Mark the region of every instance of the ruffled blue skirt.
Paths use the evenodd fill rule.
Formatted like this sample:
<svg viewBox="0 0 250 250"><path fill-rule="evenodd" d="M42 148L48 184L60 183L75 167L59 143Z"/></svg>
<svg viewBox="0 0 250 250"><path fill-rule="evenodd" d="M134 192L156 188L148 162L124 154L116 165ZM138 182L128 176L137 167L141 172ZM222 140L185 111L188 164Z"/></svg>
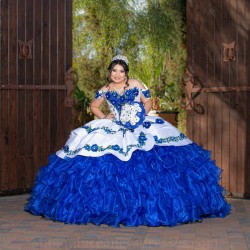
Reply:
<svg viewBox="0 0 250 250"><path fill-rule="evenodd" d="M74 158L62 159L55 155L51 155L47 166L41 168L37 176L33 190L25 209L35 215L41 215L54 220L67 223L82 224L93 223L97 225L104 224L116 227L122 224L126 226L137 226L141 225L154 226L166 225L171 226L182 223L192 222L207 217L223 217L230 213L231 206L227 202L223 195L224 190L219 184L221 171L210 158L210 153L193 143L185 146L168 146L164 147L156 146L149 151L135 151L129 161L122 161L110 154L99 157L92 157L78 156Z"/></svg>

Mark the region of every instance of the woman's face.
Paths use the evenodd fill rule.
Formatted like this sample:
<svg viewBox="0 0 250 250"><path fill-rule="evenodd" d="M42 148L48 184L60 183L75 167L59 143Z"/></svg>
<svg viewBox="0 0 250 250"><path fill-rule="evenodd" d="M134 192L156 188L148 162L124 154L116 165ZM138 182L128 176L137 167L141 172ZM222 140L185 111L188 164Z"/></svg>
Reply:
<svg viewBox="0 0 250 250"><path fill-rule="evenodd" d="M123 67L120 65L118 64L114 66L111 72L111 76L110 76L112 81L117 84L122 83L124 83L126 80L126 76L125 71Z"/></svg>

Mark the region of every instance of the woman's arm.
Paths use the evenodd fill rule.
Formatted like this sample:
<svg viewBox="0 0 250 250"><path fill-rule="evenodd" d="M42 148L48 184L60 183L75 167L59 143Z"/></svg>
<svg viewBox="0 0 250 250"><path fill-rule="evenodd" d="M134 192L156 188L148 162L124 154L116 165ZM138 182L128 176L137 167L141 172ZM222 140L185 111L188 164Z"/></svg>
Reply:
<svg viewBox="0 0 250 250"><path fill-rule="evenodd" d="M115 116L111 113L110 113L106 115L102 112L100 108L104 101L105 100L104 97L99 98L101 99L95 99L91 102L90 107L91 112L97 117L100 119L113 119L114 117Z"/></svg>
<svg viewBox="0 0 250 250"><path fill-rule="evenodd" d="M93 100L90 105L90 109L93 114L100 119L104 119L105 118L105 114L100 110L100 107L104 101L104 98L103 97L97 100Z"/></svg>
<svg viewBox="0 0 250 250"><path fill-rule="evenodd" d="M152 108L152 103L151 99L148 99L142 98L142 100L145 110L146 114L148 114Z"/></svg>

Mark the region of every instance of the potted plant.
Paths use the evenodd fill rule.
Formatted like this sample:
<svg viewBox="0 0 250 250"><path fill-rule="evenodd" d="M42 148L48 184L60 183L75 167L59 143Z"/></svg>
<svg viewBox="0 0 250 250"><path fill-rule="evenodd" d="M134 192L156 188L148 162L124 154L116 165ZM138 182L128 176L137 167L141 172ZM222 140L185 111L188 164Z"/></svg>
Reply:
<svg viewBox="0 0 250 250"><path fill-rule="evenodd" d="M152 92L152 103L153 101L152 111L150 111L150 115L153 115L161 117L175 126L177 126L179 110L180 110L179 103L180 103L181 93L178 84L177 84L173 82L165 83L166 82L161 82L161 84L157 84L157 86L153 87Z"/></svg>

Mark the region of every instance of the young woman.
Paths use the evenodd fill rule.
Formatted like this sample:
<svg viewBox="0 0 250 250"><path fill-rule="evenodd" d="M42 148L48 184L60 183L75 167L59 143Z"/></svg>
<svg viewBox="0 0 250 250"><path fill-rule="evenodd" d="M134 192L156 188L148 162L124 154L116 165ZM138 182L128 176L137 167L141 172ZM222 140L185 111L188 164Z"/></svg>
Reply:
<svg viewBox="0 0 250 250"><path fill-rule="evenodd" d="M154 226L173 226L177 224L199 221L206 217L223 217L230 213L231 206L227 202L223 196L223 189L218 183L221 171L210 158L210 153L193 142L168 122L156 117L147 115L152 107L149 90L139 81L130 79L128 75L129 70L127 58L119 55L114 57L108 69L109 71L108 83L96 92L95 98L91 104L91 110L98 119L90 122L72 131L71 135L64 147L55 154L51 155L48 165L40 169L30 198L25 209L35 215L41 215L54 220L69 223L83 224L92 223L97 225L104 224L116 227L122 224L126 226L137 226L141 225ZM108 104L111 112L105 115L100 108L105 100Z"/></svg>

